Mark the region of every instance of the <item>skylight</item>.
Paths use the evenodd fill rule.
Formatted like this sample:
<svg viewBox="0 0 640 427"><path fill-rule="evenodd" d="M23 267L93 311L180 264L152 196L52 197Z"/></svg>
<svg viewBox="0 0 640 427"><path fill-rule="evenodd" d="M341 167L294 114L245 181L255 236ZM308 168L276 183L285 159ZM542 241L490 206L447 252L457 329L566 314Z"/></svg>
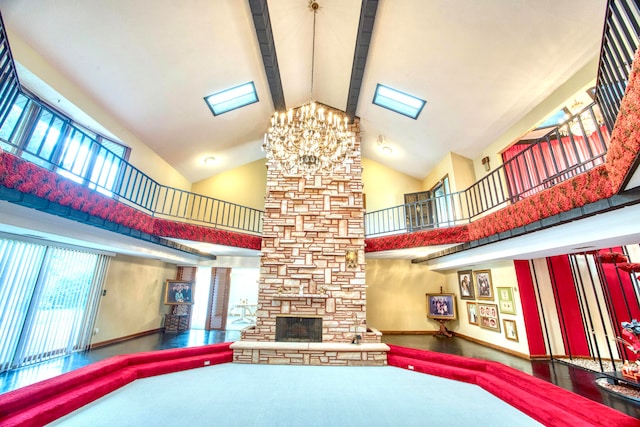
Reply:
<svg viewBox="0 0 640 427"><path fill-rule="evenodd" d="M416 119L427 102L423 100L408 94L380 84L378 84L374 96L373 103L379 106L409 117Z"/></svg>
<svg viewBox="0 0 640 427"><path fill-rule="evenodd" d="M258 102L258 98L253 81L244 84L210 95L204 98L205 101L215 116L225 113L232 110L240 108L253 103Z"/></svg>

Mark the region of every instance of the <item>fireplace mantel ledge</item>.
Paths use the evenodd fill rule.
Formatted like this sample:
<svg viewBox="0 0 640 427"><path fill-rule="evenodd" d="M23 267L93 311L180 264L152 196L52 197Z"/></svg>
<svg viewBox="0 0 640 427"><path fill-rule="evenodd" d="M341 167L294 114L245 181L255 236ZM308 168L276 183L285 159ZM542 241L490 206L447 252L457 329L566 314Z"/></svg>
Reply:
<svg viewBox="0 0 640 427"><path fill-rule="evenodd" d="M354 344L348 343L326 342L321 343L315 342L282 342L260 341L237 341L231 344L230 348L236 350L248 349L259 350L287 350L310 351L323 351L352 352L387 352L391 349L386 344L380 343L368 343Z"/></svg>

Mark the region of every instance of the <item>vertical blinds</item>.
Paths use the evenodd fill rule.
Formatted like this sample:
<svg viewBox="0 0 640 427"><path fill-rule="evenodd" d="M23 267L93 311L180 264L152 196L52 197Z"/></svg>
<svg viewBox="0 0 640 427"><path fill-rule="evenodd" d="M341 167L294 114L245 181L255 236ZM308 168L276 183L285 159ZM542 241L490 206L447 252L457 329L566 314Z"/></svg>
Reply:
<svg viewBox="0 0 640 427"><path fill-rule="evenodd" d="M72 249L55 247L0 238L0 372L88 348L91 336L105 274L109 261L109 256Z"/></svg>

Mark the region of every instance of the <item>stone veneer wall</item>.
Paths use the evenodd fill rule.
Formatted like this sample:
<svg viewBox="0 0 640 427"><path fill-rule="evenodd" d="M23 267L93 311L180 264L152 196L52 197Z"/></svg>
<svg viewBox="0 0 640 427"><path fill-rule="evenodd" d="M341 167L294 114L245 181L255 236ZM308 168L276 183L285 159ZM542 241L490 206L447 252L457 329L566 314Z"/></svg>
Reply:
<svg viewBox="0 0 640 427"><path fill-rule="evenodd" d="M319 316L323 318L323 342L350 343L357 332L365 341L380 342L379 334L366 332L366 297L364 265L364 214L359 122L357 118L350 129L355 135L354 152L348 162L329 175L306 176L302 175L286 176L271 162L267 163L267 188L262 243L261 271L256 326L243 331L242 340L275 342L276 315ZM347 266L346 254L349 249L357 252L356 266Z"/></svg>

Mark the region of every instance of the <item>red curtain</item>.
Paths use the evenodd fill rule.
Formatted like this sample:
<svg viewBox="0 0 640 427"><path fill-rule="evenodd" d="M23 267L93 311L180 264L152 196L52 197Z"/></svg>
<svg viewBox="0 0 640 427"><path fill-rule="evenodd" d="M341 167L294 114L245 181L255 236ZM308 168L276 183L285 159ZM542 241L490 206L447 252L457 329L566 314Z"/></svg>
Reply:
<svg viewBox="0 0 640 427"><path fill-rule="evenodd" d="M548 141L542 141L537 144L516 144L506 150L502 155L507 181L511 196L518 196L516 200L527 197L553 185L592 168L604 162L603 157L587 162L588 160L606 152L610 138L606 126L602 125L600 129L604 142L604 147L596 130L586 139L582 136L573 135L573 142L571 137L567 136Z"/></svg>

